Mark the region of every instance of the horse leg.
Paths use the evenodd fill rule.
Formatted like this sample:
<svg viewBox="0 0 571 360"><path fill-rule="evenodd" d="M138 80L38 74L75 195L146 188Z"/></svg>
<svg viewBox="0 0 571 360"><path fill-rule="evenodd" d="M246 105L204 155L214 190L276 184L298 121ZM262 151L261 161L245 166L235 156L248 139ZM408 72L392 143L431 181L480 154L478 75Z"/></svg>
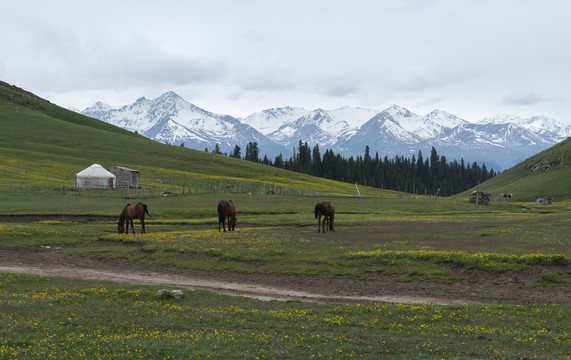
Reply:
<svg viewBox="0 0 571 360"><path fill-rule="evenodd" d="M132 217L130 220L129 218L132 230L132 233L135 234L133 222L133 221Z"/></svg>
<svg viewBox="0 0 571 360"><path fill-rule="evenodd" d="M141 233L145 233L145 226L144 219L141 219L141 224L142 226Z"/></svg>
<svg viewBox="0 0 571 360"><path fill-rule="evenodd" d="M228 219L228 225L229 231L234 231L235 223L235 219L231 216L229 216Z"/></svg>

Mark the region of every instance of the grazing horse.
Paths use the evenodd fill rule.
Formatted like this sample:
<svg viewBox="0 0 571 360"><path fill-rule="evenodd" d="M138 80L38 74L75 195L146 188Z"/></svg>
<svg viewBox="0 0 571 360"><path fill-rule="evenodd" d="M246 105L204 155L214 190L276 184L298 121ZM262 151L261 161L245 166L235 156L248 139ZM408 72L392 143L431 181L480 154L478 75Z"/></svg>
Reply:
<svg viewBox="0 0 571 360"><path fill-rule="evenodd" d="M221 200L217 206L217 211L219 222L219 233L220 231L220 224L222 224L222 227L225 233L226 232L225 223L226 219L228 219L228 231L234 231L236 224L236 219L235 208L232 200Z"/></svg>
<svg viewBox="0 0 571 360"><path fill-rule="evenodd" d="M120 234L124 233L125 227L126 224L126 232L128 235L129 220L133 233L135 233L133 225L133 219L140 219L142 226L141 233L145 233L145 222L144 224L145 213L150 216L149 211L148 213L147 205L139 202L135 204L127 204L124 208L120 216L118 224L118 233Z"/></svg>
<svg viewBox="0 0 571 360"><path fill-rule="evenodd" d="M321 232L321 228L323 228L323 232L326 233L326 222L330 231L335 231L334 226L334 215L335 211L334 207L330 202L326 201L326 202L317 203L315 206L315 216L318 220L318 232ZM322 215L324 217L322 222L321 219Z"/></svg>

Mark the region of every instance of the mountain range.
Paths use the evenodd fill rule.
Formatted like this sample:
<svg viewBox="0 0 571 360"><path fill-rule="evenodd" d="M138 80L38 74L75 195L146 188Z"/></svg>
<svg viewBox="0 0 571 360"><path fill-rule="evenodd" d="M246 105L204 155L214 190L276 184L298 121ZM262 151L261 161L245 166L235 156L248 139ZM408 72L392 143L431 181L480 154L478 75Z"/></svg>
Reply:
<svg viewBox="0 0 571 360"><path fill-rule="evenodd" d="M571 126L565 126L553 119L543 116L524 118L507 115L500 115L473 123L441 110L435 110L426 115L417 115L402 107L395 105L381 111L368 108L347 107L331 110L318 109L308 110L297 107L286 107L263 110L242 118L213 113L197 107L173 92L168 92L154 99L139 98L134 103L115 108L99 102L79 112L83 114L140 134L160 142L202 150L206 149L213 150L217 144L223 153L231 154L237 144L245 156L246 145L250 142L257 142L261 157L267 155L270 160L281 153L286 158L292 156L300 141L308 143L312 148L318 143L322 154L327 148L346 157L363 155L367 145L373 157L378 151L379 157L412 156L422 151L424 157L429 156L432 146L449 161L463 159L467 163L485 163L488 169L504 170L545 149L571 136Z"/></svg>

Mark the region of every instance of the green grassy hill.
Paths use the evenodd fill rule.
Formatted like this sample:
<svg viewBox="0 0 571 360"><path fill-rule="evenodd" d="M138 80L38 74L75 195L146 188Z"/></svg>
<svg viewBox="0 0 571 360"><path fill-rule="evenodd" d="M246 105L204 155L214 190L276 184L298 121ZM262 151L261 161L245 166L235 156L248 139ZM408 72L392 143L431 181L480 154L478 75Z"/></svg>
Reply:
<svg viewBox="0 0 571 360"><path fill-rule="evenodd" d="M321 179L226 156L158 143L131 132L59 107L17 87L0 82L0 154L0 195L8 188L34 188L73 187L75 174L94 163L99 163L104 167L123 166L139 170L141 174L141 185L159 189L167 187L169 191L180 192L185 186L220 188L223 181L246 192L269 190L280 187L301 192L323 192L340 195L353 195L355 190L354 185ZM365 187L359 189L364 196L386 196L393 193Z"/></svg>
<svg viewBox="0 0 571 360"><path fill-rule="evenodd" d="M512 193L516 201L534 201L539 197L551 197L556 201L567 200L571 199L571 137L564 141L542 152L531 157L480 185L480 189L490 192L495 196L500 193ZM472 189L462 194L458 195L464 197L475 189Z"/></svg>

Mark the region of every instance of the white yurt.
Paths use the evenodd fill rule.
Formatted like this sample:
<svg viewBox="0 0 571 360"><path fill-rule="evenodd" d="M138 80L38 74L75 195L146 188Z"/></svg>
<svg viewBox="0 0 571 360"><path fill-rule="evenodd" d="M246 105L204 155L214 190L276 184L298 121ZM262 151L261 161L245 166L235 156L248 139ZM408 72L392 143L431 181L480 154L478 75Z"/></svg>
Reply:
<svg viewBox="0 0 571 360"><path fill-rule="evenodd" d="M89 167L76 174L75 179L75 187L85 189L111 189L115 188L116 184L116 176L98 164L94 164Z"/></svg>

